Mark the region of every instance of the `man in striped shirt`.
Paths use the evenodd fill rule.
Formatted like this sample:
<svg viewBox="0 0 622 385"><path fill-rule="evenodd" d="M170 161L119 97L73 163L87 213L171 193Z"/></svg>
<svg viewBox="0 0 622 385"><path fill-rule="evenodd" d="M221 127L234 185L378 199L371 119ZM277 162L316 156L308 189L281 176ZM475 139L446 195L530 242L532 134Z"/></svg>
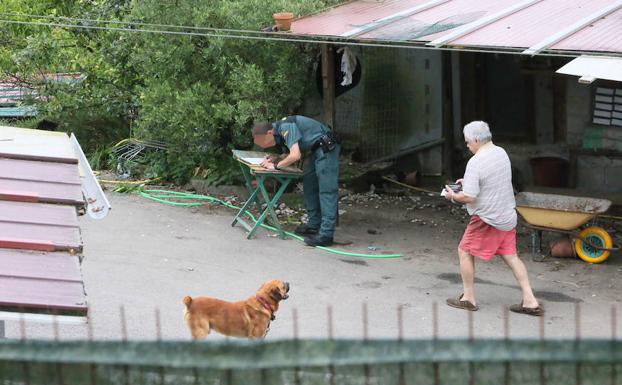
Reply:
<svg viewBox="0 0 622 385"><path fill-rule="evenodd" d="M445 189L445 198L453 202L466 204L467 211L472 216L459 245L459 260L464 292L456 298L447 299L447 305L454 307L472 311L478 310L474 289L475 257L488 261L499 255L512 271L522 290L522 303L510 306L511 311L540 317L544 313L533 293L525 265L517 255L516 240L517 215L515 209L515 200L513 191L510 159L504 149L493 144L492 137L488 124L482 121L475 121L466 125L463 130L466 144L473 155L467 164L464 177L456 182L463 186L461 191L455 192L447 185Z"/></svg>

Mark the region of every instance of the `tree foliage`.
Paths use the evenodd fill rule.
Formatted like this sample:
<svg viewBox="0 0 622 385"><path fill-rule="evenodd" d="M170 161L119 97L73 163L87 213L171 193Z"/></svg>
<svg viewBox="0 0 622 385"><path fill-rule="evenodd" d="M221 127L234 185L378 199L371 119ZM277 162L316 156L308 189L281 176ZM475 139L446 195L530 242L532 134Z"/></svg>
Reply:
<svg viewBox="0 0 622 385"><path fill-rule="evenodd" d="M310 70L317 54L317 47L299 43L230 38L226 32L207 30L212 36L199 36L195 34L164 34L157 31L198 32L170 26L181 26L256 31L272 24L272 13L286 10L301 15L323 9L336 1L326 0L201 0L189 1L134 0L3 0L0 4L0 19L7 20L78 25L74 27L0 23L0 71L5 76L14 76L26 83L39 88L42 97L35 101L39 112L38 119L55 122L61 130L73 131L87 149L94 150L131 135L144 139L155 139L168 143L168 151L149 157L153 171L180 182L186 180L197 167L210 170L216 182L227 179L231 147L248 147L252 144L249 132L251 122L256 119L271 120L297 111L310 78ZM42 75L51 73L80 73L81 81L63 82L46 81ZM79 28L108 26L124 30ZM94 20L106 20L112 23L103 24Z"/></svg>

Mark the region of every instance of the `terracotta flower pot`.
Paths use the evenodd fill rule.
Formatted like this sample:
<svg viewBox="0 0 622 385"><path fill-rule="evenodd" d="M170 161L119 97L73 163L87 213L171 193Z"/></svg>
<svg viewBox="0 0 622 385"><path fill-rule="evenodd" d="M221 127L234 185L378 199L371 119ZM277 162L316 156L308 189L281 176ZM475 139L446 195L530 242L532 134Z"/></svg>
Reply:
<svg viewBox="0 0 622 385"><path fill-rule="evenodd" d="M281 12L279 13L275 13L273 14L273 18L276 24L276 25L280 31L289 31L291 26L291 24L294 18L294 14L291 12Z"/></svg>

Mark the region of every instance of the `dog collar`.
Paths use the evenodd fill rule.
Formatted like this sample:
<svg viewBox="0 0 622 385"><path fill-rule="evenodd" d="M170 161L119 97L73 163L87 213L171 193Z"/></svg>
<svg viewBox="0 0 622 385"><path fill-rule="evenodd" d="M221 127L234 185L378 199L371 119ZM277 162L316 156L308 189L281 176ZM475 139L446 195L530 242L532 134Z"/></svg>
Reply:
<svg viewBox="0 0 622 385"><path fill-rule="evenodd" d="M256 296L257 299L264 308L269 311L271 317L273 314L273 310L271 307L262 297Z"/></svg>

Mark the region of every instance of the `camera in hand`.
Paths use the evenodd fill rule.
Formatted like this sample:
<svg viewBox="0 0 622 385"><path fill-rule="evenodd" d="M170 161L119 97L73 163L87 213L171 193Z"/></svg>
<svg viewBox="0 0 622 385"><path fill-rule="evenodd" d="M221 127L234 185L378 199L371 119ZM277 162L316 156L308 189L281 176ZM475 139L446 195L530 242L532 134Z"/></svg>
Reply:
<svg viewBox="0 0 622 385"><path fill-rule="evenodd" d="M458 192L462 191L462 185L457 183L452 183L454 184L449 184L447 185L451 188L454 193L458 193Z"/></svg>

